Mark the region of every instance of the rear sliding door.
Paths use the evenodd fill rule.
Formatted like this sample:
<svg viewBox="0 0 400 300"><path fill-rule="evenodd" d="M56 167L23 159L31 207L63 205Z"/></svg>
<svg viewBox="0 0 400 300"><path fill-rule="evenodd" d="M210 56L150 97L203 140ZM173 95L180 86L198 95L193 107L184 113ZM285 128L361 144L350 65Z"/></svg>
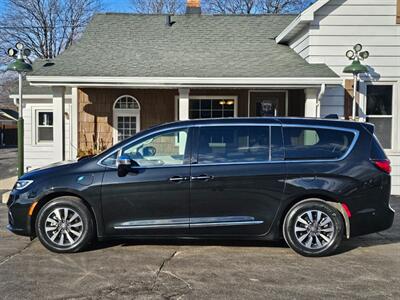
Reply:
<svg viewBox="0 0 400 300"><path fill-rule="evenodd" d="M201 126L196 129L197 145L192 153L190 207L190 234L195 235L259 235L267 233L273 221L281 201L285 179L285 166L283 162L283 155L281 126L275 124L271 126L263 124L247 125L233 125L219 126Z"/></svg>

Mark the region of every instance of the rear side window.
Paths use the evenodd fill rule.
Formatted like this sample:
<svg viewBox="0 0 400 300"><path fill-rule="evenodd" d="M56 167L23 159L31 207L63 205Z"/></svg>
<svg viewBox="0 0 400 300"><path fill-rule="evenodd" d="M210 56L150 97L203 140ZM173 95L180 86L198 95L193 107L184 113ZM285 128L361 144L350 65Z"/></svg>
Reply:
<svg viewBox="0 0 400 300"><path fill-rule="evenodd" d="M370 156L371 159L376 160L383 160L387 159L387 157L375 134L374 134L371 141Z"/></svg>
<svg viewBox="0 0 400 300"><path fill-rule="evenodd" d="M283 130L284 134L285 154L285 160L307 160L330 159L338 159L344 156L350 148L354 138L354 133L352 132L333 129L298 127L284 127Z"/></svg>
<svg viewBox="0 0 400 300"><path fill-rule="evenodd" d="M209 127L201 127L198 142L198 164L219 163L246 162L254 162L265 161L269 159L269 127L265 126L211 126Z"/></svg>

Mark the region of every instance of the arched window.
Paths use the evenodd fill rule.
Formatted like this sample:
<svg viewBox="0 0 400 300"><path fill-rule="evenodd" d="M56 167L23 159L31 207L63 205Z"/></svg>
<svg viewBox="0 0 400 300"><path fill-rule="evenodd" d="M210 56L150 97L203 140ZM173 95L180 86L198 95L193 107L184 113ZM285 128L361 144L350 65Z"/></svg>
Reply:
<svg viewBox="0 0 400 300"><path fill-rule="evenodd" d="M138 101L133 97L129 95L125 95L118 97L114 104L113 111L113 119L114 135L113 140L114 144L119 142L125 139L130 137L140 131L140 105Z"/></svg>

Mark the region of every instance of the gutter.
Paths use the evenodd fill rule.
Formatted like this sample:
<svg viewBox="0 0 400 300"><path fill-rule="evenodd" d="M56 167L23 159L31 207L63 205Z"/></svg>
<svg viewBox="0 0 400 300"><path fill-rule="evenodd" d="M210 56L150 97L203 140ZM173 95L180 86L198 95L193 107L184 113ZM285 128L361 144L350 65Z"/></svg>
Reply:
<svg viewBox="0 0 400 300"><path fill-rule="evenodd" d="M239 87L243 88L264 87L268 86L273 87L311 87L320 86L324 83L334 85L338 85L342 84L342 79L338 77L279 78L229 78L225 77L219 78L207 77L209 78L199 77L88 77L66 76L28 76L27 79L32 86L45 86L100 87L116 87L161 88L185 88L208 87Z"/></svg>

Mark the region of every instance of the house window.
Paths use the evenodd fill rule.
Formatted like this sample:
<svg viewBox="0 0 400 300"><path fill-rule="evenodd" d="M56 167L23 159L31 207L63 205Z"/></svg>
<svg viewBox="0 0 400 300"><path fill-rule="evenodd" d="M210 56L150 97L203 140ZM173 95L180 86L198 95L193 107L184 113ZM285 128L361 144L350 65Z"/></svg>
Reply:
<svg viewBox="0 0 400 300"><path fill-rule="evenodd" d="M115 101L114 106L113 114L114 134L114 144L124 140L132 136L140 131L140 104L133 96L125 95L120 97Z"/></svg>
<svg viewBox="0 0 400 300"><path fill-rule="evenodd" d="M37 143L41 143L52 142L53 140L53 112L51 111L37 111L36 121Z"/></svg>
<svg viewBox="0 0 400 300"><path fill-rule="evenodd" d="M366 121L375 124L375 133L384 149L392 149L392 124L393 116L392 118L393 86L391 85L368 85L367 88L366 118Z"/></svg>
<svg viewBox="0 0 400 300"><path fill-rule="evenodd" d="M190 98L189 105L189 118L192 119L214 118L218 118L235 117L235 111L236 99L228 97L214 98L200 97L198 98Z"/></svg>

